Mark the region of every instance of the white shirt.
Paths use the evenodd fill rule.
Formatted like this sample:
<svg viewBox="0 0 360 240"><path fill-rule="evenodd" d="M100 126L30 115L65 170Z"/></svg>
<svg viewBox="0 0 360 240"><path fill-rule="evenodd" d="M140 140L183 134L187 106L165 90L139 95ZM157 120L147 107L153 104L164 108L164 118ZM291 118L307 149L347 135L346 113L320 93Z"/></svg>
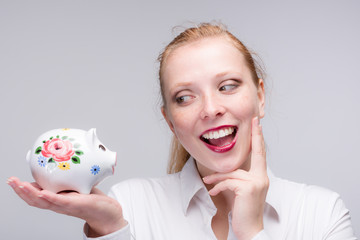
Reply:
<svg viewBox="0 0 360 240"><path fill-rule="evenodd" d="M101 240L128 240L132 239L141 240L191 240L216 239L211 227L211 221L217 210L205 186L198 173L194 160L190 157L181 172L168 175L162 178L152 179L133 179L122 182L112 187L109 195L119 201L123 209L124 218L128 221L128 225L122 229L113 233L96 239ZM252 239L255 240L279 240L283 239L294 240L356 240L351 224L349 212L344 205L338 194L319 187L300 184L277 178L268 170L270 184L267 195L263 219L265 228ZM229 229L228 240L235 240L231 225L231 212L229 217ZM84 235L84 239L89 239Z"/></svg>

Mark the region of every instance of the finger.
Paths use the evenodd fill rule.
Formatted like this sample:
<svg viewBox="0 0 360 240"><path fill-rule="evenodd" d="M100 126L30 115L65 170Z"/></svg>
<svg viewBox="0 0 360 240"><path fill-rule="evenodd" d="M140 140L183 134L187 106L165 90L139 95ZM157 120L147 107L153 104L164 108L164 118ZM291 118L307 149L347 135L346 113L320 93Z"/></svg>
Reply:
<svg viewBox="0 0 360 240"><path fill-rule="evenodd" d="M7 182L19 196L28 195L30 191L33 193L40 191L28 182L21 182L18 178L14 177L7 179Z"/></svg>
<svg viewBox="0 0 360 240"><path fill-rule="evenodd" d="M13 189L17 195L29 205L35 207L37 207L43 209L48 209L48 208L50 204L49 202L43 199L39 198L40 193L39 189L36 186L38 185L36 184L26 182L22 182L17 178L12 177L14 178L7 179L9 184Z"/></svg>
<svg viewBox="0 0 360 240"><path fill-rule="evenodd" d="M210 175L204 177L203 180L206 184L211 184L228 179L248 180L252 179L251 178L250 174L246 171L240 169L227 173L217 173Z"/></svg>
<svg viewBox="0 0 360 240"><path fill-rule="evenodd" d="M7 182L8 184L13 187L17 187L24 188L24 184L25 185L33 191L39 191L43 189L35 182L30 183L26 182L24 182L20 181L20 179L16 177L12 177L7 180Z"/></svg>
<svg viewBox="0 0 360 240"><path fill-rule="evenodd" d="M48 209L57 213L65 214L67 215L71 215L75 214L75 210L77 210L73 208L74 203L72 203L70 199L69 201L70 196L68 196L76 193L54 193L50 191L46 190L42 190L41 193L40 198L50 203L49 204Z"/></svg>
<svg viewBox="0 0 360 240"><path fill-rule="evenodd" d="M35 182L32 182L31 184L32 186L40 191L42 190L41 186Z"/></svg>
<svg viewBox="0 0 360 240"><path fill-rule="evenodd" d="M101 195L106 196L105 192L104 194L100 189L94 187L91 191L90 193L93 194Z"/></svg>
<svg viewBox="0 0 360 240"><path fill-rule="evenodd" d="M232 179L228 179L223 181L222 181L217 184L210 190L209 189L209 193L211 196L215 196L221 192L227 190L229 190L235 193L239 192L241 188L242 188L246 187L247 181L237 180Z"/></svg>
<svg viewBox="0 0 360 240"><path fill-rule="evenodd" d="M262 127L259 122L259 118L255 117L252 121L252 140L251 145L252 149L251 156L251 166L249 171L256 174L262 175L266 175L266 152L264 140L263 136Z"/></svg>

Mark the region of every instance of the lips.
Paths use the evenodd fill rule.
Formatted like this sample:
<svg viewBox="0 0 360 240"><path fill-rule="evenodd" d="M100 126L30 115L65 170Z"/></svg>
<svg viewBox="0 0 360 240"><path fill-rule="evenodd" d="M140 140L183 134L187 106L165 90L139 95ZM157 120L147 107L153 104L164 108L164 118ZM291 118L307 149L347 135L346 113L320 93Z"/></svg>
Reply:
<svg viewBox="0 0 360 240"><path fill-rule="evenodd" d="M227 152L233 148L236 142L237 138L237 127L235 126L231 126L225 125L227 126L222 126L208 130L201 135L200 138L210 150L219 153Z"/></svg>

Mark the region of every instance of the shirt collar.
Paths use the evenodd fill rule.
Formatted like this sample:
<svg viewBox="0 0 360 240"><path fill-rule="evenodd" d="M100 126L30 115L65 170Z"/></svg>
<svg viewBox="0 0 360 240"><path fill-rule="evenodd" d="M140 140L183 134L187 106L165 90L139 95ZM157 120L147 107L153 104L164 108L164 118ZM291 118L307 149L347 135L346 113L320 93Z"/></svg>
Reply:
<svg viewBox="0 0 360 240"><path fill-rule="evenodd" d="M205 186L198 172L194 159L190 157L185 164L180 174L181 193L182 199L182 207L185 215L187 212L188 208L191 201L194 197L196 195L203 189L207 193L206 187Z"/></svg>
<svg viewBox="0 0 360 240"><path fill-rule="evenodd" d="M278 179L269 168L267 168L267 172L269 180L269 187L266 198L266 203L270 205L275 211L276 213L278 218L279 218L281 209L281 199L279 196L283 195L282 190L279 180L278 182Z"/></svg>
<svg viewBox="0 0 360 240"><path fill-rule="evenodd" d="M182 199L182 206L184 214L186 214L191 201L195 196L201 192L205 192L208 197L211 201L211 199L201 178L199 174L196 166L195 161L191 156L185 164L180 174L181 193ZM277 215L279 216L280 207L281 203L278 196L281 196L281 188L277 179L268 167L267 171L270 183L269 188L267 193L266 202L268 204L275 210Z"/></svg>

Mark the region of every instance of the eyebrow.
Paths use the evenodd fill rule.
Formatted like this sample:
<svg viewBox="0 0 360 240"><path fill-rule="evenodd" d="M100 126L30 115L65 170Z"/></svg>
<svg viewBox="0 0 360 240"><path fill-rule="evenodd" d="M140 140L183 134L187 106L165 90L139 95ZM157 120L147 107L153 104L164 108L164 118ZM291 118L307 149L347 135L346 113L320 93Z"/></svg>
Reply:
<svg viewBox="0 0 360 240"><path fill-rule="evenodd" d="M223 72L216 74L215 77L218 78L224 77L226 75L230 73L228 72Z"/></svg>
<svg viewBox="0 0 360 240"><path fill-rule="evenodd" d="M193 84L190 82L181 82L179 83L178 83L170 89L170 93L172 94L176 94L177 93L179 88L184 88L185 86L185 88Z"/></svg>
<svg viewBox="0 0 360 240"><path fill-rule="evenodd" d="M233 72L226 71L218 73L214 76L217 78L221 78L227 75L240 74L242 73L238 72Z"/></svg>
<svg viewBox="0 0 360 240"><path fill-rule="evenodd" d="M189 82L179 82L181 83L177 83L173 88L176 88L185 86L185 87L190 85L193 83Z"/></svg>

